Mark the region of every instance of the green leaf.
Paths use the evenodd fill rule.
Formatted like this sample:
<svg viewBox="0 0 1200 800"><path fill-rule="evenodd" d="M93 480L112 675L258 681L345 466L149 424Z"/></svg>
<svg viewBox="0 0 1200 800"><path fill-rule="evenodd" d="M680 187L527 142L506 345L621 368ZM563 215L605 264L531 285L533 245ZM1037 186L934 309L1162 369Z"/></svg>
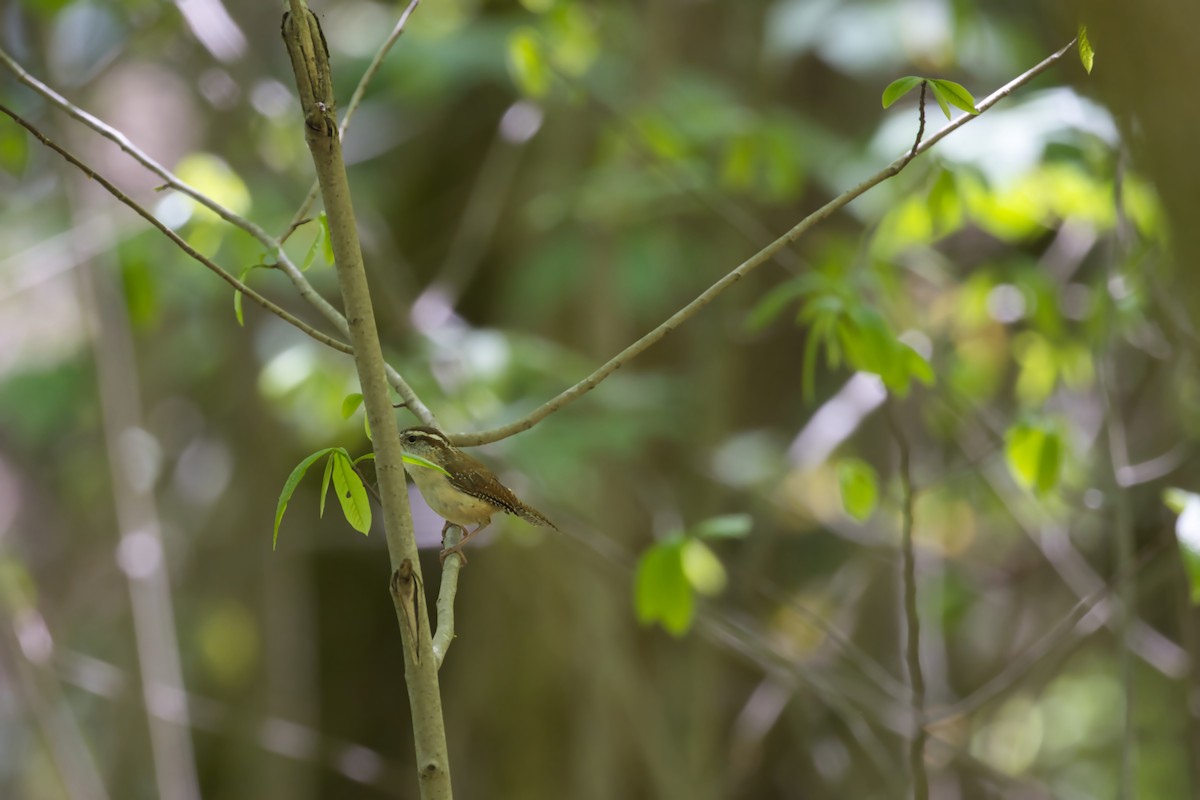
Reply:
<svg viewBox="0 0 1200 800"><path fill-rule="evenodd" d="M361 479L354 468L347 452L339 447L331 455L333 484L346 519L352 527L364 534L369 533L372 520L372 513L366 491Z"/></svg>
<svg viewBox="0 0 1200 800"><path fill-rule="evenodd" d="M323 257L328 265L333 265L335 262L335 258L332 245L332 237L330 231L328 218L326 212L322 211L319 215L319 222L323 231Z"/></svg>
<svg viewBox="0 0 1200 800"><path fill-rule="evenodd" d="M324 509L332 472L334 457L332 454L326 462L321 485L319 505L319 517L323 518Z"/></svg>
<svg viewBox="0 0 1200 800"><path fill-rule="evenodd" d="M1095 53L1088 37L1086 25L1080 24L1078 31L1078 51L1082 65L1087 73L1090 74L1094 64Z"/></svg>
<svg viewBox="0 0 1200 800"><path fill-rule="evenodd" d="M752 528L753 522L751 515L743 513L736 513L711 517L702 521L693 527L690 532L693 536L703 539L723 539L742 538L749 534Z"/></svg>
<svg viewBox="0 0 1200 800"><path fill-rule="evenodd" d="M952 118L948 104L948 99L944 94L942 90L937 83L931 81L929 85L931 92L947 119Z"/></svg>
<svg viewBox="0 0 1200 800"><path fill-rule="evenodd" d="M751 331L758 331L763 329L776 319L789 304L807 291L805 283L798 279L785 282L773 288L762 297L749 314L746 321L746 328Z"/></svg>
<svg viewBox="0 0 1200 800"><path fill-rule="evenodd" d="M1182 513L1191 499L1200 496L1188 491L1174 487L1170 487L1164 490L1162 497L1165 504L1177 515Z"/></svg>
<svg viewBox="0 0 1200 800"><path fill-rule="evenodd" d="M837 468L839 486L843 507L848 515L859 522L863 522L871 516L877 505L878 493L876 472L870 464L858 458L847 458L840 461Z"/></svg>
<svg viewBox="0 0 1200 800"><path fill-rule="evenodd" d="M1058 484L1060 476L1063 457L1061 437L1054 431L1047 431L1044 435L1041 450L1039 456L1035 488L1039 494L1046 494L1054 490Z"/></svg>
<svg viewBox="0 0 1200 800"><path fill-rule="evenodd" d="M403 454L403 462L435 470L449 476L449 473L442 467L419 456L408 454Z"/></svg>
<svg viewBox="0 0 1200 800"><path fill-rule="evenodd" d="M362 393L350 393L342 400L341 413L344 419L348 419L358 408L362 404L363 398Z"/></svg>
<svg viewBox="0 0 1200 800"><path fill-rule="evenodd" d="M645 551L639 560L636 571L634 588L636 613L639 621L644 625L658 623L673 636L681 636L690 628L694 614L694 598L692 585L684 571L683 560L683 539L673 539L655 544Z"/></svg>
<svg viewBox="0 0 1200 800"><path fill-rule="evenodd" d="M328 228L327 224L316 226L316 233L301 263L300 267L301 271L307 271L314 262L318 251L323 249L328 237ZM322 220L326 217L323 211L320 216Z"/></svg>
<svg viewBox="0 0 1200 800"><path fill-rule="evenodd" d="M882 95L882 106L886 109L901 97L919 85L925 78L918 76L907 76L894 81L886 87Z"/></svg>
<svg viewBox="0 0 1200 800"><path fill-rule="evenodd" d="M972 94L960 84L952 81L941 79L934 79L929 82L936 93L940 92L949 103L962 110L976 116L979 112Z"/></svg>
<svg viewBox="0 0 1200 800"><path fill-rule="evenodd" d="M244 326L243 311L243 293L240 289L235 289L234 294L234 306L235 316L239 326ZM249 273L258 268L267 268L267 264L260 263L247 266L241 272L238 279L245 284Z"/></svg>
<svg viewBox="0 0 1200 800"><path fill-rule="evenodd" d="M910 376L926 386L931 386L935 381L935 376L931 365L925 357L904 342L900 342L899 352L903 354L905 368Z"/></svg>
<svg viewBox="0 0 1200 800"><path fill-rule="evenodd" d="M508 39L507 58L510 73L518 87L524 93L533 97L541 97L549 91L552 74L546 56L534 30L530 28L525 27L517 29Z"/></svg>
<svg viewBox="0 0 1200 800"><path fill-rule="evenodd" d="M308 456L297 465L287 479L282 490L278 501L274 525L273 550L277 544L279 528L285 510L296 487L310 466L317 460L328 453L333 452L334 448L325 448Z"/></svg>
<svg viewBox="0 0 1200 800"><path fill-rule="evenodd" d="M1063 457L1061 437L1047 426L1027 423L1019 423L1011 428L1006 435L1006 455L1010 469L1017 481L1024 487L1033 489L1037 494L1045 494L1053 490L1059 482Z"/></svg>
<svg viewBox="0 0 1200 800"><path fill-rule="evenodd" d="M708 596L715 595L724 589L727 581L726 571L720 560L707 545L696 539L689 539L681 547L681 563L684 574L692 588L698 593Z"/></svg>

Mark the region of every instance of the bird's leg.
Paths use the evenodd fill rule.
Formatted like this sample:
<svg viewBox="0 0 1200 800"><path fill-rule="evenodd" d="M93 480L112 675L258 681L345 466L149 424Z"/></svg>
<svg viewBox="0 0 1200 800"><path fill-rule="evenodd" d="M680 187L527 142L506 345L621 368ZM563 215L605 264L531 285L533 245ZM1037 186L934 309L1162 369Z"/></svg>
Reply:
<svg viewBox="0 0 1200 800"><path fill-rule="evenodd" d="M441 531L441 541L444 547L445 541L445 537L447 532L453 523L447 520L445 522Z"/></svg>
<svg viewBox="0 0 1200 800"><path fill-rule="evenodd" d="M444 564L446 558L452 554L457 554L465 566L468 562L466 556L461 550L467 542L490 524L490 520L487 520L468 533L464 529L464 535L458 543L451 547L443 549L439 555L440 564ZM450 523L446 523L448 528Z"/></svg>

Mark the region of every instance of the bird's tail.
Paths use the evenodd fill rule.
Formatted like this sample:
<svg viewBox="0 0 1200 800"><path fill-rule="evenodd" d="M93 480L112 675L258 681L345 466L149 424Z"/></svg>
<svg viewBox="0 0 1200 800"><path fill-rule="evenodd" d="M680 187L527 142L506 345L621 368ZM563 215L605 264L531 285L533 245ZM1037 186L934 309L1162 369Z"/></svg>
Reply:
<svg viewBox="0 0 1200 800"><path fill-rule="evenodd" d="M518 512L518 516L531 524L545 527L549 527L557 531L561 530L544 515L535 509L527 505L522 505Z"/></svg>

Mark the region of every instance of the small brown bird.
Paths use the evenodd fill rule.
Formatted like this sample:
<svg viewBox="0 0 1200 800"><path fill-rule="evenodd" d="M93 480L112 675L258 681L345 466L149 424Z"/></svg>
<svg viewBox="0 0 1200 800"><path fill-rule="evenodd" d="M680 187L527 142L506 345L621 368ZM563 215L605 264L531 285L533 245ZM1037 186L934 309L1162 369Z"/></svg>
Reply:
<svg viewBox="0 0 1200 800"><path fill-rule="evenodd" d="M430 507L446 520L442 533L443 537L451 524L460 526L464 532L463 538L454 546L441 551L440 557L443 562L448 555L456 553L466 562L462 549L467 541L489 525L494 514L504 511L535 525L559 529L538 511L522 502L511 490L504 486L490 469L479 461L453 446L441 432L431 427L418 426L400 432L401 448L408 454L419 456L443 468L448 474L426 467L406 463L405 468ZM467 533L467 525L477 526Z"/></svg>

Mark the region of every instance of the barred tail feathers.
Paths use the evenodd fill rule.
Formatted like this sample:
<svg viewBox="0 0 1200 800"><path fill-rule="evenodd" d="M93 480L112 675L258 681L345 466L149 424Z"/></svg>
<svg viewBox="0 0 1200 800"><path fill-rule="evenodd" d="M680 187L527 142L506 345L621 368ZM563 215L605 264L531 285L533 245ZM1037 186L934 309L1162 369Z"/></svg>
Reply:
<svg viewBox="0 0 1200 800"><path fill-rule="evenodd" d="M534 525L545 527L549 527L557 531L561 531L558 527L546 517L534 508L523 504L517 511L517 516Z"/></svg>

